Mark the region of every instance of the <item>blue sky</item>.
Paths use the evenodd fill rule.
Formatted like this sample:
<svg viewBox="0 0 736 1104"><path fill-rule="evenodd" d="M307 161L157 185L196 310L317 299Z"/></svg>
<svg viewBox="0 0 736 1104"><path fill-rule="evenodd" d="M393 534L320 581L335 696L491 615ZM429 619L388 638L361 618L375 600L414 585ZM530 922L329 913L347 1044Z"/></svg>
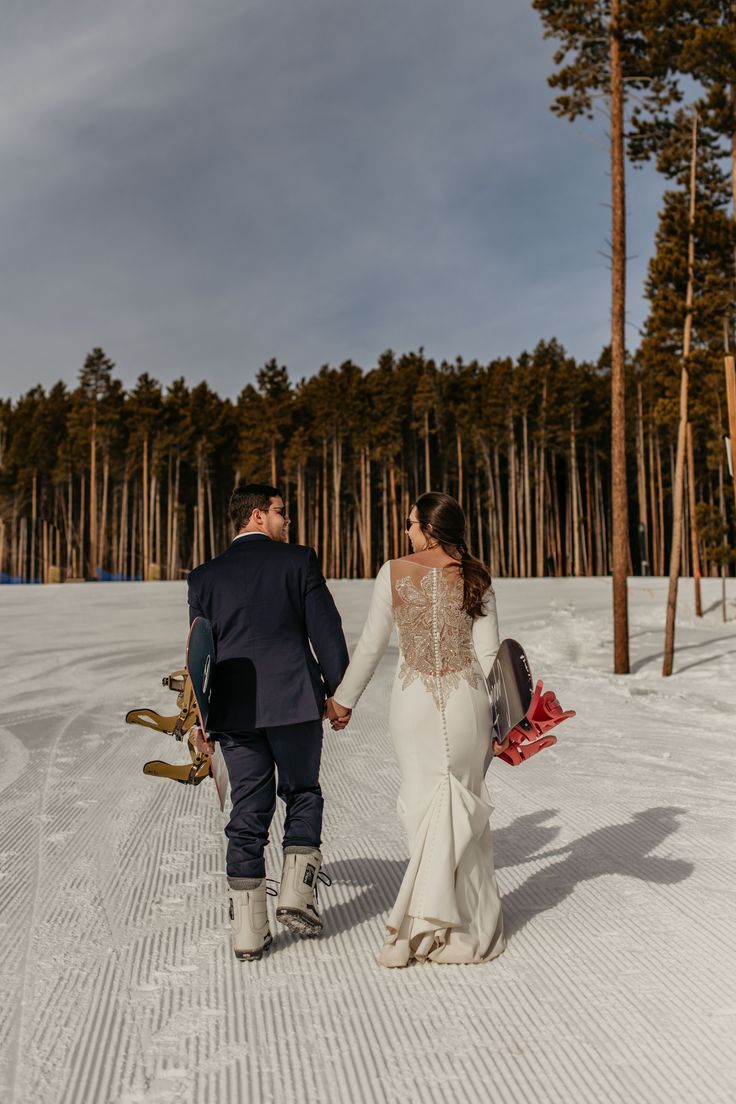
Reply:
<svg viewBox="0 0 736 1104"><path fill-rule="evenodd" d="M608 337L609 273L605 256L609 219L605 119L570 124L549 112L553 43L543 41L540 19L526 0L370 0L162 0L111 5L107 0L67 0L64 5L8 4L0 53L0 250L3 291L0 301L0 396L16 397L35 383L74 382L87 350L102 344L126 385L146 370L166 384L179 375L234 397L268 358L276 357L296 379L349 357L368 369L387 346L401 352L422 346L434 358L513 356L554 335L577 357L596 358ZM641 294L663 184L652 169L629 171L629 344L634 345L646 310Z"/></svg>

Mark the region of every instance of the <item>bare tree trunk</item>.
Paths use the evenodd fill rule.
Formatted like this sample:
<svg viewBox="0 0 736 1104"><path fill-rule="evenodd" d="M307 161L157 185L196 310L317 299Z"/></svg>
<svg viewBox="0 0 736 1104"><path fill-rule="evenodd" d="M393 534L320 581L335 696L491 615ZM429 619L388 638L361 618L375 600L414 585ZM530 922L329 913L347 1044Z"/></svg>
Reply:
<svg viewBox="0 0 736 1104"><path fill-rule="evenodd" d="M71 467L68 472L67 481L67 509L65 515L66 557L66 576L72 575L73 530L73 479Z"/></svg>
<svg viewBox="0 0 736 1104"><path fill-rule="evenodd" d="M457 455L458 477L458 502L463 509L463 454L461 433L458 428L456 432L456 447Z"/></svg>
<svg viewBox="0 0 736 1104"><path fill-rule="evenodd" d="M367 559L365 565L365 571L366 577L371 577L373 572L373 554L372 549L373 545L372 528L372 464L370 456L366 449L366 495L365 499L366 521L366 551Z"/></svg>
<svg viewBox="0 0 736 1104"><path fill-rule="evenodd" d="M585 502L586 536L585 554L586 558L586 574L590 575L594 574L593 529L594 524L592 513L592 489L590 455L590 446L586 441L585 448Z"/></svg>
<svg viewBox="0 0 736 1104"><path fill-rule="evenodd" d="M538 577L543 577L545 573L545 519L544 515L545 507L545 475L546 459L545 455L546 441L546 417L547 383L545 378L543 385L540 419L540 435L537 452L536 489L536 553L537 573Z"/></svg>
<svg viewBox="0 0 736 1104"><path fill-rule="evenodd" d="M197 537L195 565L201 564L205 559L206 555L205 532L206 509L205 504L205 444L204 439L200 439L197 446L197 500L196 529Z"/></svg>
<svg viewBox="0 0 736 1104"><path fill-rule="evenodd" d="M694 111L693 118L688 247L688 279L686 296L680 393L680 417L678 429L677 450L673 496L673 518L669 584L666 617L663 676L672 675L674 646L677 594L682 552L682 524L688 409L689 360L691 340L694 291L695 237L694 237L697 152L697 115Z"/></svg>
<svg viewBox="0 0 736 1104"><path fill-rule="evenodd" d="M149 576L148 562L149 558L149 482L149 475L148 471L149 463L149 451L148 434L146 433L143 443L142 486L142 559L143 566L142 575L144 581L148 580Z"/></svg>
<svg viewBox="0 0 736 1104"><path fill-rule="evenodd" d="M724 526L723 544L725 552L728 547L726 502L724 488L723 463L719 462L719 507ZM727 570L727 565L725 555L721 562L721 596L722 618L724 624L727 620L726 584Z"/></svg>
<svg viewBox="0 0 736 1104"><path fill-rule="evenodd" d="M109 458L109 449L105 446L103 450L103 480L101 513L98 542L97 564L104 569L105 561L107 537L108 497L109 491L109 471L110 467Z"/></svg>
<svg viewBox="0 0 736 1104"><path fill-rule="evenodd" d="M528 430L528 420L526 409L523 414L522 424L523 434L523 478L524 500L524 524L526 556L524 574L529 578L532 574L532 532L531 495L529 461Z"/></svg>
<svg viewBox="0 0 736 1104"><path fill-rule="evenodd" d="M30 555L29 580L32 581L36 578L36 533L38 520L37 501L37 484L38 486L37 472L34 470L32 477L32 494L31 517L30 540Z"/></svg>
<svg viewBox="0 0 736 1104"><path fill-rule="evenodd" d="M694 453L692 431L692 424L688 421L687 428L688 479L689 501L689 511L692 569L694 585L694 605L696 616L703 617L701 589L701 577L696 516L696 507Z"/></svg>
<svg viewBox="0 0 736 1104"><path fill-rule="evenodd" d="M733 486L735 503L736 505L736 359L732 356L725 356L726 389L729 432L731 447L732 462L734 470Z"/></svg>
<svg viewBox="0 0 736 1104"><path fill-rule="evenodd" d="M18 492L16 488L13 503L11 541L11 576L15 578L19 578L19 559L18 555L19 545L18 497Z"/></svg>
<svg viewBox="0 0 736 1104"><path fill-rule="evenodd" d="M88 573L90 578L95 579L97 575L98 561L98 514L97 491L97 452L96 429L96 411L93 412L90 441L90 486L89 509L89 562Z"/></svg>
<svg viewBox="0 0 736 1104"><path fill-rule="evenodd" d="M390 557L389 546L388 503L388 491L387 464L384 459L382 474L382 529L383 551L383 562L387 561Z"/></svg>
<svg viewBox="0 0 736 1104"><path fill-rule="evenodd" d="M139 490L137 481L134 486L131 518L132 517L130 552L130 563L129 574L131 578L135 578L136 574L137 556L137 550L136 546L139 509Z"/></svg>
<svg viewBox="0 0 736 1104"><path fill-rule="evenodd" d="M649 465L649 489L652 524L652 539L651 543L652 569L654 575L658 576L662 574L659 553L659 531L655 472L653 435L650 429L648 437Z"/></svg>
<svg viewBox="0 0 736 1104"><path fill-rule="evenodd" d="M339 578L342 570L341 551L340 539L342 531L341 504L343 459L342 454L342 436L337 432L332 439L333 467L333 523L335 540L334 547L333 573L335 578Z"/></svg>
<svg viewBox="0 0 736 1104"><path fill-rule="evenodd" d="M21 578L25 581L30 581L30 576L27 571L27 520L24 516L20 521L19 549L18 558L21 565Z"/></svg>
<svg viewBox="0 0 736 1104"><path fill-rule="evenodd" d="M500 567L501 574L505 577L508 573L507 568L505 534L505 525L503 501L501 491L500 468L500 456L499 445L494 447L493 464L496 516Z"/></svg>
<svg viewBox="0 0 736 1104"><path fill-rule="evenodd" d="M48 542L49 538L48 531L48 524L44 518L41 523L41 582L44 584L48 582L49 551Z"/></svg>
<svg viewBox="0 0 736 1104"><path fill-rule="evenodd" d="M572 539L572 549L573 555L572 572L575 577L581 576L580 519L578 505L579 500L577 483L578 479L575 417L573 412L571 416L571 424L570 428L571 440L570 475L570 492Z"/></svg>
<svg viewBox="0 0 736 1104"><path fill-rule="evenodd" d="M298 533L297 540L300 545L304 545L307 543L306 530L306 511L304 477L304 465L300 460L297 464L297 513L298 511L297 526Z"/></svg>
<svg viewBox="0 0 736 1104"><path fill-rule="evenodd" d="M329 537L328 516L328 465L327 438L323 437L322 490L322 558L325 574L332 578L332 571L330 555L331 545Z"/></svg>
<svg viewBox="0 0 736 1104"><path fill-rule="evenodd" d="M121 575L125 575L128 545L128 509L129 487L129 474L127 461L126 461L123 484L120 508L120 524L118 570Z"/></svg>
<svg viewBox="0 0 736 1104"><path fill-rule="evenodd" d="M610 73L611 77L610 118L612 207L612 277L611 394L612 538L613 586L614 674L629 674L629 651L627 573L629 558L627 481L626 465L625 370L626 254L624 116L624 86L619 25L621 0L611 0L610 31Z"/></svg>
<svg viewBox="0 0 736 1104"><path fill-rule="evenodd" d="M510 572L514 577L519 575L517 510L517 503L516 454L512 413L509 408L507 416L508 452L509 480L509 504Z"/></svg>
<svg viewBox="0 0 736 1104"><path fill-rule="evenodd" d="M657 472L659 535L659 559L661 570L661 575L665 575L665 555L666 551L665 540L664 495L664 489L662 468L661 449L658 431L655 435L655 455Z"/></svg>
<svg viewBox="0 0 736 1104"><path fill-rule="evenodd" d="M172 514L172 526L170 572L170 577L175 579L179 577L180 559L179 543L180 539L179 530L179 502L180 470L181 458L177 449L174 471L174 484Z"/></svg>
<svg viewBox="0 0 736 1104"><path fill-rule="evenodd" d="M641 570L643 575L649 574L649 531L646 488L646 467L644 442L642 385L639 381L637 388L637 484L639 515L639 521L643 529L643 557L641 565Z"/></svg>
<svg viewBox="0 0 736 1104"><path fill-rule="evenodd" d="M209 527L210 545L210 558L214 559L217 554L217 541L214 521L214 517L212 493L212 482L208 466L206 472L206 480L207 502Z"/></svg>
<svg viewBox="0 0 736 1104"><path fill-rule="evenodd" d="M597 451L593 448L593 486L592 490L593 504L593 518L595 561L595 574L601 576L605 574L602 541L602 523L599 488L600 484L600 475Z"/></svg>
<svg viewBox="0 0 736 1104"><path fill-rule="evenodd" d="M86 480L84 471L82 471L80 479L80 510L79 533L79 552L78 573L81 578L85 573L85 548L86 526Z"/></svg>
<svg viewBox="0 0 736 1104"><path fill-rule="evenodd" d="M396 489L396 470L393 458L389 464L389 491L392 545L393 551L391 555L397 558L400 554L399 540L398 507Z"/></svg>
<svg viewBox="0 0 736 1104"><path fill-rule="evenodd" d="M425 492L429 492L431 489L430 451L429 444L429 416L428 411L425 411L423 421L424 452L425 464Z"/></svg>

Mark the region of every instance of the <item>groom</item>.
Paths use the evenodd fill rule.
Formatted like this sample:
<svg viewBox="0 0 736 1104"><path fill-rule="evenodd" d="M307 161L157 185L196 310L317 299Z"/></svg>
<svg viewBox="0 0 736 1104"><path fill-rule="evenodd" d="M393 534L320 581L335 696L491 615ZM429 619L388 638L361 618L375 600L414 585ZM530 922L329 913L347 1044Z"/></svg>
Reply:
<svg viewBox="0 0 736 1104"><path fill-rule="evenodd" d="M230 498L229 513L236 535L226 552L196 568L188 577L190 621L204 615L212 624L217 653L209 712L209 738L219 743L229 772L233 811L227 829L227 869L234 954L241 960L259 959L272 941L267 915L264 851L278 795L286 804L283 845L284 859L276 916L290 931L307 936L319 934L322 926L313 895L321 863L320 849L323 802L319 781L323 717L327 714L337 727L344 727L327 703L349 663L341 622L313 549L286 543L289 521L280 491L266 484L238 485Z"/></svg>

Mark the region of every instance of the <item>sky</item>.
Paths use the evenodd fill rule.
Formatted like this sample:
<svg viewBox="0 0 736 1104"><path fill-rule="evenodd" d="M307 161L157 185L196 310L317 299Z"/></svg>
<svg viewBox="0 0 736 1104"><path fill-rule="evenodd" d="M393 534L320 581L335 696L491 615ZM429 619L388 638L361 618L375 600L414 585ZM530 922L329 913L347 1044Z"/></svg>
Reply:
<svg viewBox="0 0 736 1104"><path fill-rule="evenodd" d="M401 353L422 347L437 360L515 355L554 335L577 358L596 358L608 339L610 278L606 256L610 217L605 118L569 123L549 111L553 49L529 0L309 0L125 0L65 0L65 4L5 0L0 48L0 397L16 398L35 384L74 383L88 350L102 345L127 387L145 370L165 384L180 376L234 397L273 356L297 379L349 358L368 370L387 347ZM642 289L664 183L651 168L628 172L629 344L636 345L646 309Z"/></svg>

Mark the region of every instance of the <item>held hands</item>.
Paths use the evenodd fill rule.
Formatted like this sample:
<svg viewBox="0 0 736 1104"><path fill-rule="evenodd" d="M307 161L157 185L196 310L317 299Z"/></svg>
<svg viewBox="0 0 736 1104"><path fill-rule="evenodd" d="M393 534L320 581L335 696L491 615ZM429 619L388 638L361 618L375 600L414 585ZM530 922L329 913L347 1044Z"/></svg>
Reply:
<svg viewBox="0 0 736 1104"><path fill-rule="evenodd" d="M330 722L331 726L334 731L340 731L344 729L349 722L352 714L352 710L342 706L331 697L327 699L326 706L325 715Z"/></svg>

